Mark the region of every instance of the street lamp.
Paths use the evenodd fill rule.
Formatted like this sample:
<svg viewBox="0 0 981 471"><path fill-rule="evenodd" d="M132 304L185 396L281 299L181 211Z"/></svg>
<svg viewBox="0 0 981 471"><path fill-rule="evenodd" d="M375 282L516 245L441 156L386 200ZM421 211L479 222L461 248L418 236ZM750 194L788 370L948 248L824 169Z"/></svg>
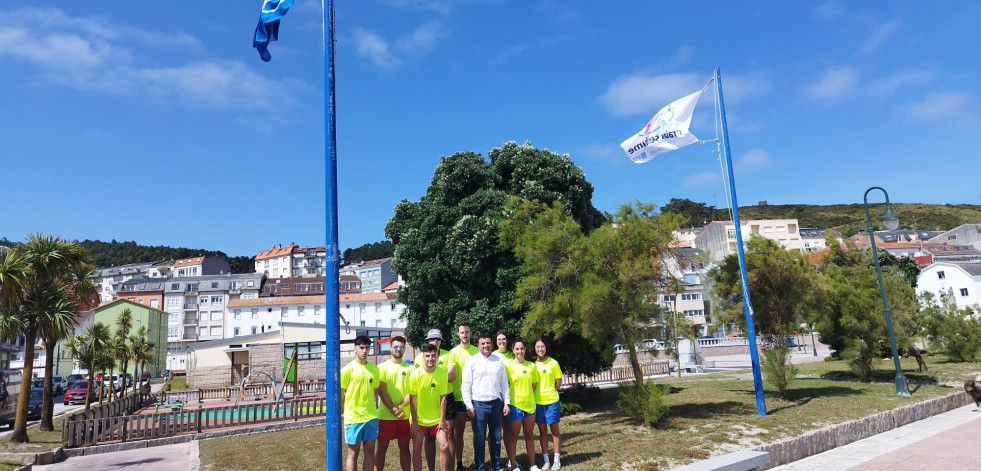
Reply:
<svg viewBox="0 0 981 471"><path fill-rule="evenodd" d="M888 230L893 230L897 228L899 223L899 216L892 210L888 194L883 188L874 186L867 189L864 195L865 212L872 251L885 317L896 373L895 382L897 395L910 397L907 381L901 369L899 356L892 323L890 311L888 307L877 251L874 238L874 234L869 212L867 195L876 188L884 193L886 201L886 209L881 221Z"/></svg>

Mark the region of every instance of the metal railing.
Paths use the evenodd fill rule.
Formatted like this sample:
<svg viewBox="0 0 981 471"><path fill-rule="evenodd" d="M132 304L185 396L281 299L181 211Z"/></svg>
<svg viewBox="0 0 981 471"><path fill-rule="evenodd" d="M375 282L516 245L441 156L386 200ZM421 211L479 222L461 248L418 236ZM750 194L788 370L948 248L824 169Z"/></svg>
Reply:
<svg viewBox="0 0 981 471"><path fill-rule="evenodd" d="M228 400L241 397L270 396L274 394L273 384L263 383L259 384L246 386L243 390L242 386L233 386L218 388L201 388L192 390L170 391L159 393L159 403L172 403L177 402L190 403L195 402L200 403L207 399L224 399ZM326 382L299 382L299 394L312 393L322 393L326 391ZM284 394L295 394L292 383L286 383Z"/></svg>
<svg viewBox="0 0 981 471"><path fill-rule="evenodd" d="M618 365L592 376L563 374L562 385L589 384L600 382L619 382L633 380L635 377L632 367L629 364L625 365ZM654 361L642 362L640 366L644 376L659 375L664 375L669 374L669 362L662 360Z"/></svg>
<svg viewBox="0 0 981 471"><path fill-rule="evenodd" d="M748 339L745 337L728 337L724 338L702 338L696 340L700 347L729 346L748 346Z"/></svg>
<svg viewBox="0 0 981 471"><path fill-rule="evenodd" d="M322 417L326 408L326 399L322 397L296 399L291 401L230 405L206 408L184 409L181 405L165 406L166 411L65 422L63 433L64 448L70 448L100 444L159 438L190 433L200 433L209 430L273 422L292 421Z"/></svg>

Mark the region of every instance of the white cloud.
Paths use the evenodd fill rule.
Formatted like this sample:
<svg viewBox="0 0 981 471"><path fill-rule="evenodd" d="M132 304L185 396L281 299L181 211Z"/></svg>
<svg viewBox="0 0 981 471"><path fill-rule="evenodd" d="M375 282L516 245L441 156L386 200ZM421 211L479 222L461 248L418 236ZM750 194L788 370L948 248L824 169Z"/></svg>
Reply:
<svg viewBox="0 0 981 471"><path fill-rule="evenodd" d="M858 51L861 54L867 54L875 51L897 33L902 28L902 23L897 20L893 20L880 24L873 27L871 36L862 43Z"/></svg>
<svg viewBox="0 0 981 471"><path fill-rule="evenodd" d="M649 114L682 97L690 94L704 87L711 76L706 74L686 73L676 73L672 74L652 75L640 74L617 78L599 98L600 103L612 114L618 116L625 116L641 114ZM764 94L771 88L766 73L755 73L748 76L725 76L723 80L724 91L727 103L738 103Z"/></svg>
<svg viewBox="0 0 981 471"><path fill-rule="evenodd" d="M359 28L355 28L353 32L356 49L358 55L368 58L378 67L388 70L396 68L401 65L401 60L393 55L386 40L377 34L370 31Z"/></svg>
<svg viewBox="0 0 981 471"><path fill-rule="evenodd" d="M395 48L401 52L421 55L430 51L435 45L437 41L447 35L438 21L430 21L418 27L413 31L397 39L395 43Z"/></svg>
<svg viewBox="0 0 981 471"><path fill-rule="evenodd" d="M19 20L16 26L0 23L0 62L8 58L26 63L36 69L39 76L52 82L80 90L151 99L176 98L194 106L204 105L225 108L267 109L293 102L288 93L269 93L280 88L302 89L306 86L295 80L286 80L288 87L253 72L241 62L208 60L167 67L142 67L133 63L142 55L141 46L199 48L201 43L195 38L182 32L160 33L110 23L97 17L71 17L57 9L26 9L14 15Z"/></svg>
<svg viewBox="0 0 981 471"><path fill-rule="evenodd" d="M867 87L868 90L871 95L882 96L892 95L898 88L909 85L929 82L935 79L937 74L930 70L903 70L882 78L871 81Z"/></svg>
<svg viewBox="0 0 981 471"><path fill-rule="evenodd" d="M851 93L856 89L860 80L860 73L852 67L843 67L830 67L824 74L821 79L814 83L804 87L803 91L805 99L822 100L835 100Z"/></svg>
<svg viewBox="0 0 981 471"><path fill-rule="evenodd" d="M899 106L899 108L909 120L926 122L949 121L959 124L968 125L976 125L979 120L977 113L979 106L973 94L965 92L943 92L930 94L922 101Z"/></svg>
<svg viewBox="0 0 981 471"><path fill-rule="evenodd" d="M734 171L742 173L748 173L764 169L770 166L772 162L772 158L770 154L764 150L760 149L753 149L736 159L733 163Z"/></svg>
<svg viewBox="0 0 981 471"><path fill-rule="evenodd" d="M843 7L837 1L829 1L824 3L823 3L814 9L813 13L815 17L823 19L832 20L838 19L844 11Z"/></svg>
<svg viewBox="0 0 981 471"><path fill-rule="evenodd" d="M702 172L689 176L682 181L682 188L702 188L722 184L722 180L721 173L717 172Z"/></svg>
<svg viewBox="0 0 981 471"><path fill-rule="evenodd" d="M354 28L354 39L358 55L369 58L374 65L386 70L392 70L401 66L406 55L422 56L431 51L440 39L449 35L439 21L429 21L419 26L412 31L398 38L391 44L382 36L372 31L361 28Z"/></svg>

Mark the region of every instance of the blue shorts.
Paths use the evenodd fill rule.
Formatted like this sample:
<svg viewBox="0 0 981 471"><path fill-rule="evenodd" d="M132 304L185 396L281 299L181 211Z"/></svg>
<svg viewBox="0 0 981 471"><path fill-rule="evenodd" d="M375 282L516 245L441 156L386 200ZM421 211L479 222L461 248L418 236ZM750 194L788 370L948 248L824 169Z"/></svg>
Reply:
<svg viewBox="0 0 981 471"><path fill-rule="evenodd" d="M556 402L548 405L536 405L536 424L555 424L560 422L560 402Z"/></svg>
<svg viewBox="0 0 981 471"><path fill-rule="evenodd" d="M355 445L361 442L369 441L373 441L377 439L379 427L379 423L377 419L373 419L367 422L348 424L345 425L345 442L349 445Z"/></svg>
<svg viewBox="0 0 981 471"><path fill-rule="evenodd" d="M527 412L513 405L511 405L509 409L509 413L507 417L507 421L520 421L529 416L534 416L534 412Z"/></svg>

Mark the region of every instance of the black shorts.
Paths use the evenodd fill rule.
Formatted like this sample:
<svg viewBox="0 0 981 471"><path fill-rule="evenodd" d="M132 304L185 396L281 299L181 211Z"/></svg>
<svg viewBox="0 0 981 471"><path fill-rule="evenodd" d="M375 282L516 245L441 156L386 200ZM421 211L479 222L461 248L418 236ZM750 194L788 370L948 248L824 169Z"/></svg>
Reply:
<svg viewBox="0 0 981 471"><path fill-rule="evenodd" d="M451 393L446 394L446 408L444 416L446 420L455 420L457 413L456 403L454 399L454 393L450 392Z"/></svg>
<svg viewBox="0 0 981 471"><path fill-rule="evenodd" d="M462 401L456 401L455 404L457 414L466 414L467 412L466 404Z"/></svg>

